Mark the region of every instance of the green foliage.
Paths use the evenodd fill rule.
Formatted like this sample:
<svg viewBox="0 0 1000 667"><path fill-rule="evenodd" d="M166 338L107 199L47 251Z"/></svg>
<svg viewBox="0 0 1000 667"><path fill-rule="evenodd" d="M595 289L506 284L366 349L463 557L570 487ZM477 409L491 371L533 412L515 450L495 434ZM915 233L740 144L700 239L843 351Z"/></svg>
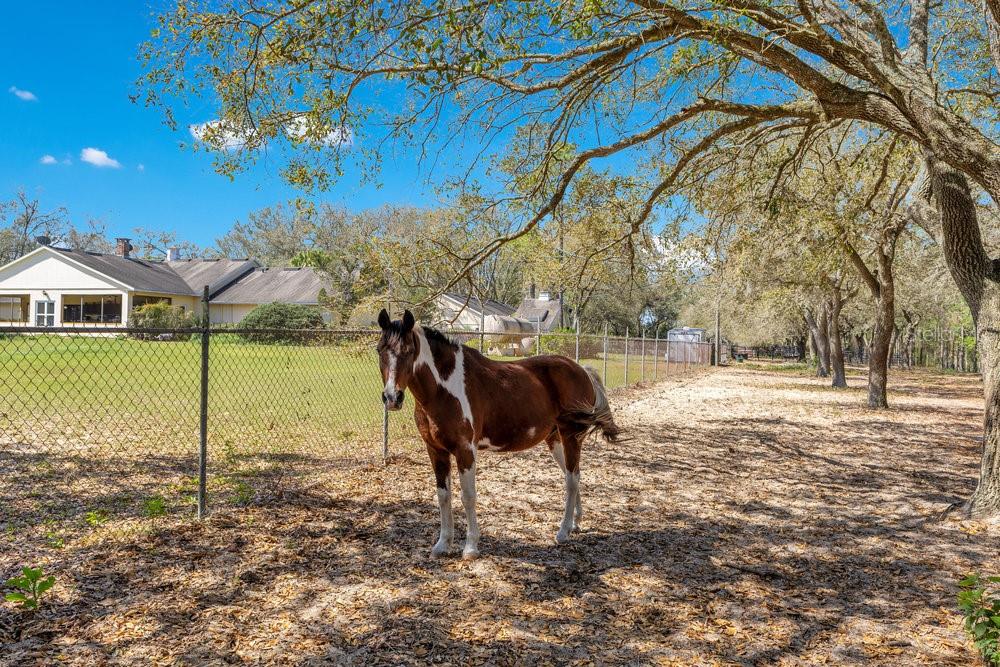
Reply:
<svg viewBox="0 0 1000 667"><path fill-rule="evenodd" d="M541 336L541 350L543 354L552 354L561 355L571 359L575 358L577 341L573 329L565 328ZM581 336L579 342L581 359L590 358L599 358L603 353L603 339L585 336Z"/></svg>
<svg viewBox="0 0 1000 667"><path fill-rule="evenodd" d="M154 496L145 500L143 504L143 513L146 517L151 518L166 515L166 502L162 496Z"/></svg>
<svg viewBox="0 0 1000 667"><path fill-rule="evenodd" d="M319 249L309 249L298 252L289 262L294 267L305 267L317 269L324 269L331 263L332 259L331 254Z"/></svg>
<svg viewBox="0 0 1000 667"><path fill-rule="evenodd" d="M323 329L324 323L321 312L317 307L296 304L276 303L258 305L240 321L240 329L254 329L263 331L240 334L242 338L250 342L279 343L303 343L302 336L292 332L296 330L306 330Z"/></svg>
<svg viewBox="0 0 1000 667"><path fill-rule="evenodd" d="M22 608L33 610L38 608L41 597L55 584L55 577L50 575L44 578L42 568L23 567L21 576L14 577L6 581L6 586L18 590L5 594L5 600L20 604Z"/></svg>
<svg viewBox="0 0 1000 667"><path fill-rule="evenodd" d="M964 616L964 627L987 664L1000 667L1000 593L997 586L1000 582L1000 577L996 576L982 577L976 574L970 574L959 582L960 591L957 597L958 605Z"/></svg>
<svg viewBox="0 0 1000 667"><path fill-rule="evenodd" d="M191 329L195 327L195 318L178 306L174 306L165 301L143 304L132 311L130 322L131 327L140 330L177 329ZM157 334L145 333L140 332L134 336L141 339L155 338ZM190 334L173 334L173 340L190 340Z"/></svg>
<svg viewBox="0 0 1000 667"><path fill-rule="evenodd" d="M107 511L99 509L87 512L84 517L86 523L93 527L97 527L107 522L109 515Z"/></svg>

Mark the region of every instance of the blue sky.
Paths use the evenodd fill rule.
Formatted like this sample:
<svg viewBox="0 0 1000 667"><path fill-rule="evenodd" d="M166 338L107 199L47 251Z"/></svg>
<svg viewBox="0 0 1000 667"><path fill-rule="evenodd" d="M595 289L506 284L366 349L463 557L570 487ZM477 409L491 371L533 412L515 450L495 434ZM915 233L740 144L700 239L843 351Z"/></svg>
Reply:
<svg viewBox="0 0 1000 667"><path fill-rule="evenodd" d="M139 43L145 40L153 23L152 9L146 2L99 0L90 2L15 3L6 8L4 37L0 42L0 62L5 63L0 88L0 200L7 200L21 187L41 201L44 210L64 205L77 225L91 218L103 220L111 236L128 235L135 226L176 231L180 239L207 246L250 212L301 194L282 183L275 161L261 163L232 182L212 171L211 155L180 146L191 140L185 125L210 120L213 116L209 105L179 111L181 126L176 132L163 125L160 112L129 101L141 71L136 56ZM392 174L382 174L383 187L363 186L349 173L321 199L356 211L385 204L432 205L438 200L417 169L415 157L406 151L392 161ZM81 153L89 147L107 155L90 152L84 161ZM56 164L41 164L45 155L54 157Z"/></svg>

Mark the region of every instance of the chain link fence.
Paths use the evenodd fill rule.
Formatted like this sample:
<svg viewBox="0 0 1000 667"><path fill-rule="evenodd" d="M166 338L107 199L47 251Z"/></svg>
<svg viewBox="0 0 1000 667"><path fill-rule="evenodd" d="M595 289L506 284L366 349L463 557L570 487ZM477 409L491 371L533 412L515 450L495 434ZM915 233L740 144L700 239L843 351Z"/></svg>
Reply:
<svg viewBox="0 0 1000 667"><path fill-rule="evenodd" d="M161 516L190 516L212 507L245 505L282 495L346 468L381 462L386 422L392 452L418 441L410 412L387 419L381 401L382 383L374 350L378 331L201 329L139 331L117 328L66 329L18 327L0 331L0 540L28 542L55 547L92 527L127 528ZM562 354L597 369L610 390L678 375L710 363L710 344L582 334L497 334L461 331L450 335L498 360L539 353Z"/></svg>
<svg viewBox="0 0 1000 667"><path fill-rule="evenodd" d="M904 328L895 332L892 339L889 358L890 368L921 368L961 372L979 372L979 359L978 342L974 329L961 327L953 329L940 327L926 329ZM730 357L774 361L791 361L806 360L811 356L804 341L792 342L786 341L769 345L745 346L731 346L727 351ZM847 335L842 344L846 364L863 365L868 363L870 338L863 335Z"/></svg>

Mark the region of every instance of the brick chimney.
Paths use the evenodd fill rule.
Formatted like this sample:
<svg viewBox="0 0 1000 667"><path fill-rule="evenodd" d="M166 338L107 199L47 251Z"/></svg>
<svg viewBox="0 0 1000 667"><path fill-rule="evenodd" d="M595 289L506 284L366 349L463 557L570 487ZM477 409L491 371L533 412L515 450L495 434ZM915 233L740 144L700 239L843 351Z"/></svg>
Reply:
<svg viewBox="0 0 1000 667"><path fill-rule="evenodd" d="M130 257L130 253L133 249L129 238L120 237L116 239L115 255L125 258Z"/></svg>

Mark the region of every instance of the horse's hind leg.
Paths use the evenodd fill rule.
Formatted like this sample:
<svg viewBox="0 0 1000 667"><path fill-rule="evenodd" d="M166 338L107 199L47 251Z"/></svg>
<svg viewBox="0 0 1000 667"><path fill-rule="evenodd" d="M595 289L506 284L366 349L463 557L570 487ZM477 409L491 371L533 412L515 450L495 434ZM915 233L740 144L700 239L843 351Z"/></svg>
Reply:
<svg viewBox="0 0 1000 667"><path fill-rule="evenodd" d="M478 544L480 533L476 512L476 456L473 446L458 449L456 453L456 461L458 465L461 488L461 495L464 509L466 513L467 523L466 541L463 551L463 559L473 559L479 556Z"/></svg>
<svg viewBox="0 0 1000 667"><path fill-rule="evenodd" d="M565 508L563 517L556 539L557 543L564 543L568 541L571 532L580 531L579 521L582 517L582 506L580 496L580 485L579 463L581 442L579 433L560 430L558 437L552 435L547 441L553 456L559 464L565 478Z"/></svg>
<svg viewBox="0 0 1000 667"><path fill-rule="evenodd" d="M428 444L427 448L435 474L440 514L440 532L438 541L432 548L431 553L434 557L447 554L451 549L453 538L453 516L451 504L451 483L450 474L451 464L449 452L439 449Z"/></svg>

